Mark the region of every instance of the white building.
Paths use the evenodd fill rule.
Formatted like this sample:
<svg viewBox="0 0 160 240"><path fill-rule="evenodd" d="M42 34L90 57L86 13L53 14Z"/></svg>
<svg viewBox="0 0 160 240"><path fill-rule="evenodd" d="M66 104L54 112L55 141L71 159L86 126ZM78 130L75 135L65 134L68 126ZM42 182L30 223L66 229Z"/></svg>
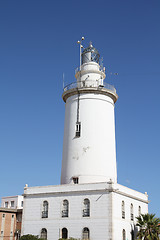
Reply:
<svg viewBox="0 0 160 240"><path fill-rule="evenodd" d="M8 208L19 209L23 209L23 196L19 195L15 196L13 196L3 197L1 199L1 207L4 208Z"/></svg>
<svg viewBox="0 0 160 240"><path fill-rule="evenodd" d="M61 181L61 185L55 186L30 187L26 186L24 190L24 204L23 217L22 234L29 234L38 235L49 240L58 240L60 237L66 239L71 237L80 239L103 240L131 240L135 239L136 233L136 218L139 214L148 212L148 198L147 193L143 194L118 184L117 179L115 137L114 105L118 98L114 87L104 83L105 75L105 69L99 65L99 52L90 44L81 54L82 43L80 42L80 63L80 67L76 73L76 82L69 85L64 88L63 99L66 104L65 111L65 119Z"/></svg>

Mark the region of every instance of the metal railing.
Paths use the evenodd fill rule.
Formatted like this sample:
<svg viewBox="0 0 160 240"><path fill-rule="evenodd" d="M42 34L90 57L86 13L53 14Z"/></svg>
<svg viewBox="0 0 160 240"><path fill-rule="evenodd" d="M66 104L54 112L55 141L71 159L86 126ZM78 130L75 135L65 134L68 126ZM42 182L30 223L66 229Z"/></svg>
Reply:
<svg viewBox="0 0 160 240"><path fill-rule="evenodd" d="M42 218L48 218L48 211L42 211Z"/></svg>
<svg viewBox="0 0 160 240"><path fill-rule="evenodd" d="M62 217L68 217L68 210L62 210Z"/></svg>
<svg viewBox="0 0 160 240"><path fill-rule="evenodd" d="M109 90L110 91L114 93L116 93L116 90L113 85L111 85L107 83L103 83L103 85L100 85L94 86L95 85L91 86L87 86L89 85L85 84L85 81L80 82L80 81L78 82L74 82L69 84L65 86L63 90L65 91L63 92L65 92L71 89L78 88L85 88L83 89L87 88L91 88L94 87L92 88L102 89L104 88Z"/></svg>
<svg viewBox="0 0 160 240"><path fill-rule="evenodd" d="M89 217L90 215L90 210L88 209L83 209L83 217Z"/></svg>

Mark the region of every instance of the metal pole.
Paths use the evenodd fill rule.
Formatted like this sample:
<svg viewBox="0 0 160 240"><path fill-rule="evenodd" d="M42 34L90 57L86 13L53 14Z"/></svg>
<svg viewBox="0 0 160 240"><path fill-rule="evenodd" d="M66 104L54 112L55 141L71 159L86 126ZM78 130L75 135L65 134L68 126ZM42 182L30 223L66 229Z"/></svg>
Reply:
<svg viewBox="0 0 160 240"><path fill-rule="evenodd" d="M82 46L80 42L80 44L80 72L81 70L81 48Z"/></svg>

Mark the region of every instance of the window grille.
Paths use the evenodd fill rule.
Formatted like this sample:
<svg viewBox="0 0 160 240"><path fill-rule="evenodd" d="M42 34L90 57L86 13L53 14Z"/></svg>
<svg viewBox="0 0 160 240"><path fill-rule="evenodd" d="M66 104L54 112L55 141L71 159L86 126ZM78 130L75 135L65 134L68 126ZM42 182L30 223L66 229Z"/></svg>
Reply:
<svg viewBox="0 0 160 240"><path fill-rule="evenodd" d="M90 203L89 199L84 199L83 206L83 217L89 217L90 215Z"/></svg>
<svg viewBox="0 0 160 240"><path fill-rule="evenodd" d="M41 231L41 238L43 239L47 239L47 231L44 227Z"/></svg>
<svg viewBox="0 0 160 240"><path fill-rule="evenodd" d="M85 227L83 230L82 235L82 239L85 240L89 240L90 234L89 229Z"/></svg>
<svg viewBox="0 0 160 240"><path fill-rule="evenodd" d="M68 217L69 209L69 204L68 200L63 200L62 211L62 217Z"/></svg>
<svg viewBox="0 0 160 240"><path fill-rule="evenodd" d="M42 218L48 218L48 203L49 202L45 201L43 203Z"/></svg>
<svg viewBox="0 0 160 240"><path fill-rule="evenodd" d="M81 124L82 123L78 122L76 124L76 135L75 133L76 137L80 137L81 133Z"/></svg>
<svg viewBox="0 0 160 240"><path fill-rule="evenodd" d="M131 221L135 220L134 219L133 209L133 205L132 203L130 209L131 217Z"/></svg>
<svg viewBox="0 0 160 240"><path fill-rule="evenodd" d="M123 200L122 203L122 218L125 219L125 204Z"/></svg>

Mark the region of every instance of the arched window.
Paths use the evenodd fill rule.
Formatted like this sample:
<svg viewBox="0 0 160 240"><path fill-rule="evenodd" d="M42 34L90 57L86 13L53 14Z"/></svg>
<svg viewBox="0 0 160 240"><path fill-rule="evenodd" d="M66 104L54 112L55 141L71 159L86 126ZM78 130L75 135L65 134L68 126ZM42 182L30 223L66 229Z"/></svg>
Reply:
<svg viewBox="0 0 160 240"><path fill-rule="evenodd" d="M44 227L41 231L41 238L43 239L47 239L47 231Z"/></svg>
<svg viewBox="0 0 160 240"><path fill-rule="evenodd" d="M85 227L83 230L82 235L82 239L85 240L89 240L90 234L89 229Z"/></svg>
<svg viewBox="0 0 160 240"><path fill-rule="evenodd" d="M131 204L130 209L131 219L133 222L134 218L133 209L133 204Z"/></svg>
<svg viewBox="0 0 160 240"><path fill-rule="evenodd" d="M68 200L63 200L62 209L62 217L68 217L69 213L68 215L69 211L69 204Z"/></svg>
<svg viewBox="0 0 160 240"><path fill-rule="evenodd" d="M138 215L141 215L141 206L139 206L138 211Z"/></svg>
<svg viewBox="0 0 160 240"><path fill-rule="evenodd" d="M122 218L125 219L125 204L123 200L122 203Z"/></svg>
<svg viewBox="0 0 160 240"><path fill-rule="evenodd" d="M48 203L49 202L45 201L43 203L42 218L48 218Z"/></svg>
<svg viewBox="0 0 160 240"><path fill-rule="evenodd" d="M67 228L63 228L62 231L62 239L67 239L68 237L68 232Z"/></svg>
<svg viewBox="0 0 160 240"><path fill-rule="evenodd" d="M126 240L126 233L125 229L123 229L122 234L122 240Z"/></svg>
<svg viewBox="0 0 160 240"><path fill-rule="evenodd" d="M90 203L89 199L84 199L83 204L83 217L89 217L90 215Z"/></svg>

